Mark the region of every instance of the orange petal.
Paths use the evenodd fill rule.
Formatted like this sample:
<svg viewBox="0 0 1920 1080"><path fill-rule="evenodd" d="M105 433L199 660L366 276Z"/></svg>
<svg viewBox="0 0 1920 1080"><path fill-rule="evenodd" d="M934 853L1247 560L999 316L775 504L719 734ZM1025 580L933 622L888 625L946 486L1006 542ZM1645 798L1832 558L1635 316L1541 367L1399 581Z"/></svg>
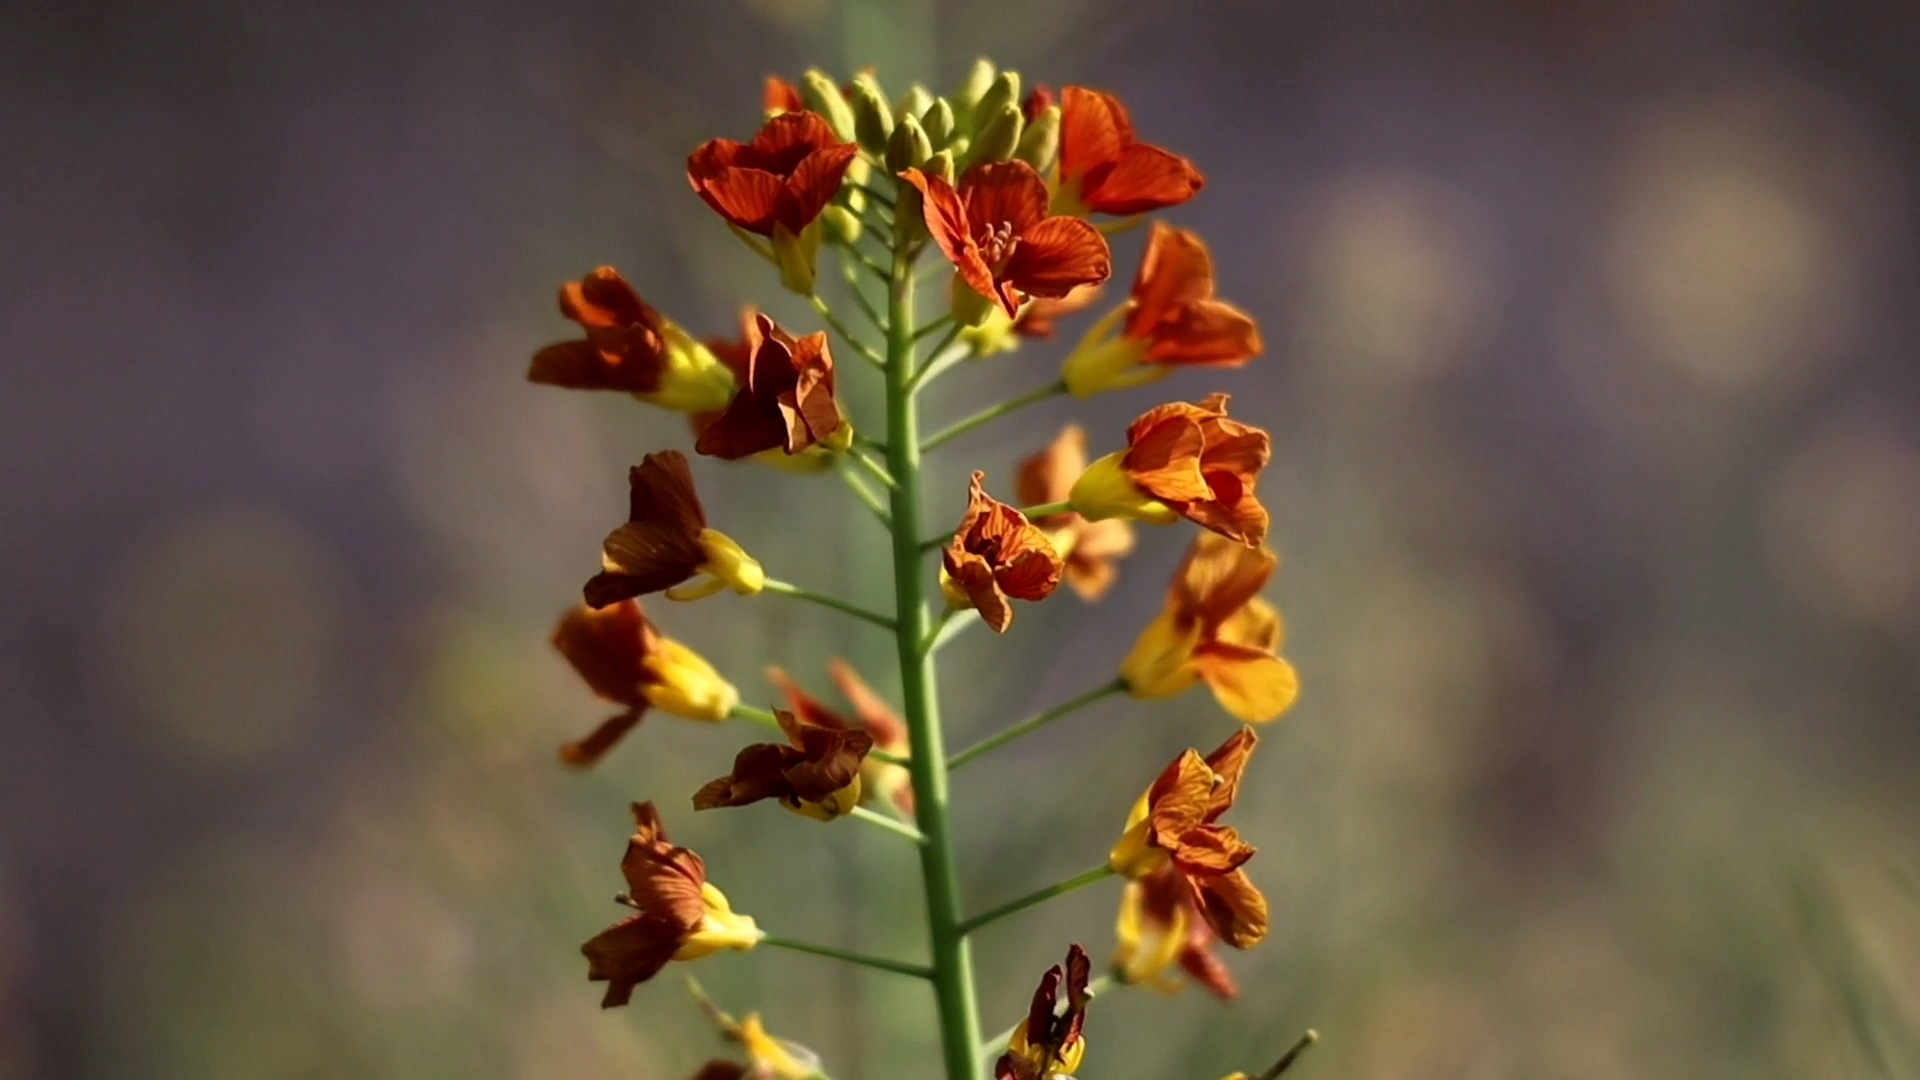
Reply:
<svg viewBox="0 0 1920 1080"><path fill-rule="evenodd" d="M779 176L757 169L715 165L717 153L709 149L724 140L716 140L697 149L689 162L689 179L694 189L708 205L728 221L748 231L765 235L770 233L785 185Z"/></svg>
<svg viewBox="0 0 1920 1080"><path fill-rule="evenodd" d="M646 706L641 705L607 719L586 737L563 745L558 752L562 763L578 768L585 768L596 764L616 743L642 721Z"/></svg>
<svg viewBox="0 0 1920 1080"><path fill-rule="evenodd" d="M1204 178L1186 158L1152 145L1135 143L1124 148L1113 166L1082 191L1081 199L1089 209L1117 216L1130 216L1173 206L1191 199L1204 184Z"/></svg>
<svg viewBox="0 0 1920 1080"><path fill-rule="evenodd" d="M1068 500L1073 484L1087 466L1085 430L1077 424L1068 423L1046 447L1021 461L1017 467L1016 492L1023 505L1037 505Z"/></svg>
<svg viewBox="0 0 1920 1080"><path fill-rule="evenodd" d="M1171 763L1156 781L1149 793L1149 816L1154 834L1166 844L1174 843L1182 834L1201 825L1205 817L1214 780L1213 774L1196 751L1187 750Z"/></svg>
<svg viewBox="0 0 1920 1080"><path fill-rule="evenodd" d="M1130 444L1122 463L1125 472L1136 484L1157 499L1175 501L1206 499L1214 494L1200 470L1200 452L1205 447L1201 426L1191 417L1174 412L1166 414L1161 421L1143 427L1137 421L1135 428L1141 431L1137 441L1129 431Z"/></svg>
<svg viewBox="0 0 1920 1080"><path fill-rule="evenodd" d="M1253 319L1235 307L1220 301L1207 300L1192 304L1156 324L1144 358L1149 362L1180 366L1217 367L1238 367L1261 352L1263 347L1257 326Z"/></svg>
<svg viewBox="0 0 1920 1080"><path fill-rule="evenodd" d="M1099 165L1117 161L1123 149L1134 141L1133 129L1125 107L1112 95L1069 84L1063 89L1060 155L1063 178L1074 178Z"/></svg>
<svg viewBox="0 0 1920 1080"><path fill-rule="evenodd" d="M1138 338L1148 338L1157 326L1190 305L1211 298L1214 288L1212 267L1207 248L1196 233L1154 221L1131 293L1135 305L1126 318L1125 334Z"/></svg>
<svg viewBox="0 0 1920 1080"><path fill-rule="evenodd" d="M1252 728L1244 726L1206 757L1205 761L1218 778L1211 796L1208 817L1210 822L1233 805L1245 766L1258 742L1258 737Z"/></svg>
<svg viewBox="0 0 1920 1080"><path fill-rule="evenodd" d="M1235 830L1228 826L1208 824L1196 827L1181 834L1173 848L1174 865L1184 873L1201 876L1227 873L1239 867L1255 854L1255 848L1241 840Z"/></svg>
<svg viewBox="0 0 1920 1080"><path fill-rule="evenodd" d="M782 223L796 235L813 221L840 190L847 170L858 152L857 144L847 143L814 151L803 160L786 182L781 215Z"/></svg>
<svg viewBox="0 0 1920 1080"><path fill-rule="evenodd" d="M959 192L965 204L967 223L975 236L1004 224L1012 226L1013 235L1020 235L1047 217L1048 196L1045 182L1030 164L1019 160L982 162L974 166L961 178Z"/></svg>
<svg viewBox="0 0 1920 1080"><path fill-rule="evenodd" d="M923 218L932 238L955 267L962 281L983 297L996 296L992 273L983 261L971 231L965 206L957 192L941 177L924 174L918 169L909 168L899 175L921 193Z"/></svg>
<svg viewBox="0 0 1920 1080"><path fill-rule="evenodd" d="M1252 883L1243 869L1228 874L1188 879L1196 903L1207 922L1220 939L1235 948L1248 948L1262 940L1268 931L1268 908L1265 898Z"/></svg>
<svg viewBox="0 0 1920 1080"><path fill-rule="evenodd" d="M1061 216L1042 220L1020 231L1018 243L1002 275L1021 291L1039 297L1063 298L1077 287L1102 283L1111 275L1111 253L1105 237L1090 223L1081 219Z"/></svg>
<svg viewBox="0 0 1920 1080"><path fill-rule="evenodd" d="M1169 602L1187 617L1199 619L1212 632L1252 601L1266 584L1278 562L1278 557L1265 547L1251 548L1206 531L1195 536L1175 573L1169 592Z"/></svg>

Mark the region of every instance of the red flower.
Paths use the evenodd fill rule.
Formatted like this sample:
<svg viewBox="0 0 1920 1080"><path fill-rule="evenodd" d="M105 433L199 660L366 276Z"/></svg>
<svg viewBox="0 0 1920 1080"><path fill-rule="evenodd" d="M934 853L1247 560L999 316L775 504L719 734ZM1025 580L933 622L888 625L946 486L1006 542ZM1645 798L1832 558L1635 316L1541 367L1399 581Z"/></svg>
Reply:
<svg viewBox="0 0 1920 1080"><path fill-rule="evenodd" d="M1255 321L1237 308L1214 298L1214 279L1208 249L1196 233L1155 222L1128 303L1095 323L1061 368L1070 391L1081 398L1104 390L1129 388L1158 380L1177 367L1238 367L1261 351L1262 345ZM1114 333L1115 322L1124 317L1118 333Z"/></svg>
<svg viewBox="0 0 1920 1080"><path fill-rule="evenodd" d="M982 486L983 472L972 473L967 513L943 553L942 593L954 608L976 607L985 623L997 632L1004 632L1013 619L1009 597L1032 601L1044 600L1057 586L1064 571L1064 562L1047 535L1015 508L986 496Z"/></svg>
<svg viewBox="0 0 1920 1080"><path fill-rule="evenodd" d="M1046 184L1030 164L1015 160L977 164L962 177L958 192L944 180L911 168L900 174L923 194L923 215L930 234L955 267L961 280L982 296L997 301L1010 318L1028 296L1062 298L1077 286L1102 283L1111 275L1109 245L1094 226L1077 218L1048 215Z"/></svg>
<svg viewBox="0 0 1920 1080"><path fill-rule="evenodd" d="M1081 215L1092 211L1119 216L1139 214L1186 202L1201 188L1205 180L1188 159L1153 145L1137 142L1128 112L1115 96L1077 86L1066 86L1063 95L1060 186L1055 206L1063 212Z"/></svg>
<svg viewBox="0 0 1920 1080"><path fill-rule="evenodd" d="M1271 456L1270 436L1261 429L1227 418L1228 395L1215 393L1199 403L1173 402L1149 410L1134 421L1127 431L1128 448L1096 460L1074 485L1071 497L1074 509L1093 521L1119 516L1167 524L1182 517L1233 540L1253 547L1263 543L1270 517L1255 495L1256 478Z"/></svg>
<svg viewBox="0 0 1920 1080"><path fill-rule="evenodd" d="M585 338L555 343L540 350L533 359L527 377L532 382L574 389L607 390L633 394L654 404L683 411L719 408L733 395L733 378L715 356L645 301L613 267L599 267L579 281L563 284L558 298L561 314L585 328Z"/></svg>
<svg viewBox="0 0 1920 1080"><path fill-rule="evenodd" d="M722 217L743 230L771 237L778 226L797 237L820 213L839 190L845 173L859 151L855 143L839 141L826 121L811 111L785 112L769 119L749 144L716 138L698 147L688 159L688 180L695 191Z"/></svg>
<svg viewBox="0 0 1920 1080"><path fill-rule="evenodd" d="M675 450L648 454L641 465L630 468L630 519L610 534L603 544L602 571L585 583L584 598L591 607L601 608L622 600L665 590L670 599L694 600L729 587L745 596L759 592L765 580L761 566L727 535L707 526L705 513L693 484L686 457ZM706 577L688 589L677 588L697 575Z"/></svg>
<svg viewBox="0 0 1920 1080"><path fill-rule="evenodd" d="M1201 911L1185 878L1170 864L1126 884L1116 928L1117 944L1112 966L1120 982L1130 985L1145 985L1171 992L1179 989L1180 982L1166 970L1176 964L1220 999L1237 997L1238 987L1225 965L1213 951L1217 937Z"/></svg>
<svg viewBox="0 0 1920 1080"><path fill-rule="evenodd" d="M1006 1052L996 1061L995 1080L1047 1080L1077 1071L1084 1056L1085 1042L1082 1034L1089 993L1090 962L1084 948L1074 943L1069 949L1064 966L1056 963L1043 977L1030 1003L1029 1014L1010 1036ZM1066 1008L1060 1010L1063 989Z"/></svg>
<svg viewBox="0 0 1920 1080"><path fill-rule="evenodd" d="M793 456L833 434L843 425L834 397L833 358L823 331L796 339L763 314L757 314L747 329L747 378L724 412L700 432L695 448L699 453L732 461L777 448Z"/></svg>

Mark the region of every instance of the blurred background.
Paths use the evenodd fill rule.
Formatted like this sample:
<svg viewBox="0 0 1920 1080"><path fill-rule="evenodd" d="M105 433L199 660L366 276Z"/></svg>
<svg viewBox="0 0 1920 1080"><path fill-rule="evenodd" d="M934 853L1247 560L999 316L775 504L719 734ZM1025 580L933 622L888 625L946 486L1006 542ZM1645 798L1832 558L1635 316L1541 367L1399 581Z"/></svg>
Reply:
<svg viewBox="0 0 1920 1080"><path fill-rule="evenodd" d="M1153 390L1042 405L939 455L934 509L957 515L967 468L1000 476L1074 416L1104 453L1143 407L1220 388L1277 442L1265 485L1301 703L1266 735L1232 821L1254 842L1276 929L1261 949L1228 957L1243 998L1111 993L1091 1016L1085 1077L1210 1077L1262 1067L1309 1025L1325 1035L1296 1075L1379 1080L1920 1076L1920 373L1915 234L1920 8L1888 3L1476 0L1449 3L749 0L690 3L12 3L0 17L0 861L0 1077L682 1077L724 1050L669 975L604 1013L576 948L612 919L629 799L653 797L739 907L781 932L911 957L921 948L915 864L893 836L758 809L694 816L680 801L757 733L656 716L589 775L560 770L553 750L606 715L544 641L624 510L624 469L648 450L689 444L683 419L623 399L526 385L526 358L570 330L553 309L557 283L609 262L695 333L725 333L744 299L813 325L685 187L684 154L703 138L752 132L764 73L877 64L884 84L947 87L981 53L1052 85L1078 81L1121 93L1145 138L1193 156L1210 184L1168 217L1210 239L1224 295L1261 318L1268 352L1242 372L1181 375ZM1105 702L961 773L957 802L970 907L1000 902L1098 861L1139 789L1183 746L1214 746L1233 726L1200 691L1165 703ZM946 653L949 729L964 742L1103 680L1159 601L1187 530L1150 530L1098 611L1063 593ZM693 967L719 1001L819 1050L836 1080L932 1076L931 995L894 977L765 949ZM837 483L695 460L711 516L781 577L882 604L881 536ZM887 641L868 628L773 596L655 609L758 702L770 662L824 691L824 662L845 654L891 694ZM988 929L976 944L987 1026L1005 1027L1069 939L1107 953L1118 886L1109 881ZM972 364L946 381L936 423L1050 379L1065 342ZM872 381L852 364L842 381L850 410L872 416ZM1115 241L1123 287L1143 235Z"/></svg>

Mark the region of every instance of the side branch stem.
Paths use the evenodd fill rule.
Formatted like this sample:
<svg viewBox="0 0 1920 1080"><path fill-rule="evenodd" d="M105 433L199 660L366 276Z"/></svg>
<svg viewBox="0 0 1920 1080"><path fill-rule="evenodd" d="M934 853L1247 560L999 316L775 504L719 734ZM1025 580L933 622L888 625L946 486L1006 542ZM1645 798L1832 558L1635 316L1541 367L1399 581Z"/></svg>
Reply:
<svg viewBox="0 0 1920 1080"><path fill-rule="evenodd" d="M932 970L925 966L872 956L831 946L822 945L771 934L761 937L760 944L813 954L868 967L923 979L932 977Z"/></svg>
<svg viewBox="0 0 1920 1080"><path fill-rule="evenodd" d="M1067 392L1066 383L1062 380L990 407L954 423L926 439L920 448L922 452L931 450L958 436L998 418L1035 403Z"/></svg>
<svg viewBox="0 0 1920 1080"><path fill-rule="evenodd" d="M863 341L835 315L825 301L815 293L807 298L816 312L841 339L859 355L875 366L884 366L884 360L874 349Z"/></svg>
<svg viewBox="0 0 1920 1080"><path fill-rule="evenodd" d="M1104 862L1098 866L963 921L958 928L962 934L968 933L997 920L1048 900L1104 879L1115 874L1111 866Z"/></svg>
<svg viewBox="0 0 1920 1080"><path fill-rule="evenodd" d="M1079 709L1112 695L1126 691L1125 681L1117 678L1110 682L1094 688L1078 696L1017 723L953 755L948 762L949 770L956 769L977 757L1028 734Z"/></svg>
<svg viewBox="0 0 1920 1080"><path fill-rule="evenodd" d="M764 591L804 600L840 611L891 631L897 629L894 620L846 601L823 595L783 581L768 578L764 583Z"/></svg>

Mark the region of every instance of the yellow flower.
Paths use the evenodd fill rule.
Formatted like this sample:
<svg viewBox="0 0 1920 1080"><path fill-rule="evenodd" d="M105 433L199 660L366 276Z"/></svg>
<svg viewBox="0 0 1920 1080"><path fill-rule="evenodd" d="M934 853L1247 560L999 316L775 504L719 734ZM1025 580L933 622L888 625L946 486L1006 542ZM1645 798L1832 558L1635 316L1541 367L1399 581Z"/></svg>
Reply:
<svg viewBox="0 0 1920 1080"><path fill-rule="evenodd" d="M1166 608L1141 633L1119 669L1131 695L1149 699L1174 695L1205 681L1223 708L1237 719L1255 723L1273 720L1290 708L1298 694L1298 676L1288 662L1276 655L1284 634L1279 614L1258 595L1278 563L1277 556L1264 547L1247 548L1208 531L1197 535L1171 584Z"/></svg>

